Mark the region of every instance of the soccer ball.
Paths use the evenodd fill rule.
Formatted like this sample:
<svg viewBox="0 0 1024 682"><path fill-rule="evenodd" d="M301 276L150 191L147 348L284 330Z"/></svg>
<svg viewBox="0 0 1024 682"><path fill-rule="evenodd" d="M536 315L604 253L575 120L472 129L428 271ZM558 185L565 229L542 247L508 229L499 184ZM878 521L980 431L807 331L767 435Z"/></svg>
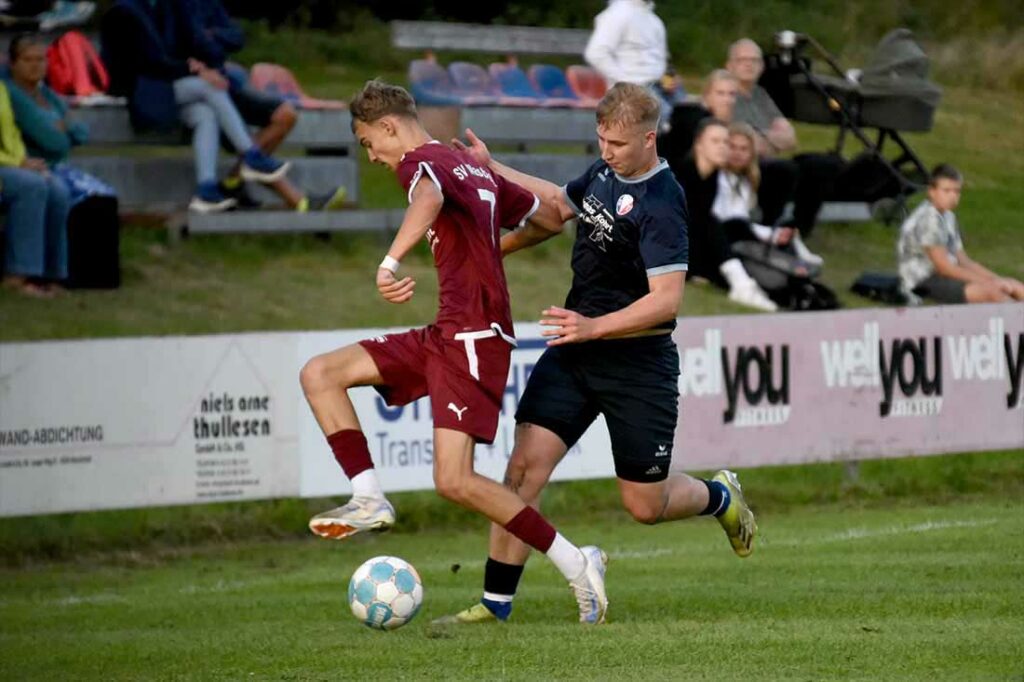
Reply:
<svg viewBox="0 0 1024 682"><path fill-rule="evenodd" d="M409 622L419 611L423 597L423 586L419 575L414 567L402 559L391 556L378 556L364 562L352 575L348 590L348 599L353 614L367 627L384 630L393 630Z"/></svg>

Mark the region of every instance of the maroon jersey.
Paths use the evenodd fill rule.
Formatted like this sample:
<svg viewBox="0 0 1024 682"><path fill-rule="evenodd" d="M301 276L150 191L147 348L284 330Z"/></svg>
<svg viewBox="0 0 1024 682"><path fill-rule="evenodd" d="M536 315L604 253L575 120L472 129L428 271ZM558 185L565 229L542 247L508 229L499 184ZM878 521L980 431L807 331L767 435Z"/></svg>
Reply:
<svg viewBox="0 0 1024 682"><path fill-rule="evenodd" d="M509 297L500 251L500 229L520 226L536 209L540 202L531 192L476 164L469 155L432 141L406 154L399 163L397 174L410 199L417 184L424 181L436 183L444 198L442 209L426 235L438 271L439 289L439 309L436 324L447 339L456 333L489 329L497 323L506 334L513 334Z"/></svg>

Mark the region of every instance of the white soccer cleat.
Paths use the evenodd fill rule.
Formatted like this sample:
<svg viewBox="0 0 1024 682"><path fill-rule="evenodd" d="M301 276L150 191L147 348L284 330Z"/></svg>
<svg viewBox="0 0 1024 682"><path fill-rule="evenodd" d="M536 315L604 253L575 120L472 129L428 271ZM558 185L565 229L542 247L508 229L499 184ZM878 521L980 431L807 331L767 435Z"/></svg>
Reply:
<svg viewBox="0 0 1024 682"><path fill-rule="evenodd" d="M345 505L314 516L309 523L310 530L316 535L331 539L343 539L360 532L371 531L383 532L389 529L395 523L395 512L391 504L384 498L353 496Z"/></svg>
<svg viewBox="0 0 1024 682"><path fill-rule="evenodd" d="M573 591L579 607L580 623L599 624L604 622L608 606L608 602L605 591L604 578L608 558L605 552L595 546L586 546L579 549L584 556L586 563L583 573L578 577L570 582L570 587Z"/></svg>
<svg viewBox="0 0 1024 682"><path fill-rule="evenodd" d="M756 282L752 280L748 280L733 287L728 294L728 298L733 301L742 305L756 309L769 312L774 312L778 310L778 306L770 299Z"/></svg>

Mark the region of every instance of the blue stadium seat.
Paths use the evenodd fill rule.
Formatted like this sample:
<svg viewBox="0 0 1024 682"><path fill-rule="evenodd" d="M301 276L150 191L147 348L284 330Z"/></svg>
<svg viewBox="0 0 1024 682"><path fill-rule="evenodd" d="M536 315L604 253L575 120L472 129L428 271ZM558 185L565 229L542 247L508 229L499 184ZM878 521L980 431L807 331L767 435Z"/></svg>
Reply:
<svg viewBox="0 0 1024 682"><path fill-rule="evenodd" d="M538 91L550 100L565 102L564 106L571 106L579 108L586 108L594 106L592 102L585 102L579 98L570 86L563 70L556 66L545 64L535 64L530 67L528 74L531 81Z"/></svg>
<svg viewBox="0 0 1024 682"><path fill-rule="evenodd" d="M449 72L457 87L464 92L471 93L476 96L493 98L498 105L505 106L515 106L534 107L540 105L537 98L509 96L503 94L487 71L482 67L474 63L456 61L449 65Z"/></svg>
<svg viewBox="0 0 1024 682"><path fill-rule="evenodd" d="M421 105L436 106L461 106L466 104L466 99L449 76L448 72L436 62L431 60L421 59L410 62L409 69L410 90L416 102Z"/></svg>

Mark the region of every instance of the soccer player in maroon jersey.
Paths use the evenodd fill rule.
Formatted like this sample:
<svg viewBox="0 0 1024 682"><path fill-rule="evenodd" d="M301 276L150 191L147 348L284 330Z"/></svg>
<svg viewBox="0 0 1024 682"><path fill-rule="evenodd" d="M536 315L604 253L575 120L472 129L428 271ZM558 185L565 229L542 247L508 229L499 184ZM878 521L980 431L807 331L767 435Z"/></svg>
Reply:
<svg viewBox="0 0 1024 682"><path fill-rule="evenodd" d="M425 327L360 342L313 358L303 367L300 377L305 396L335 456L352 485L353 495L347 504L315 516L308 525L317 536L340 539L365 530L385 530L395 522L394 510L381 491L365 437L347 392L350 387L372 385L390 405L403 405L429 395L434 419L434 483L439 495L485 516L528 545L549 556L570 583L579 604L581 622L601 623L607 606L604 585L605 554L595 546L576 548L512 491L473 470L474 444L494 441L514 340L507 287L502 264L499 229L518 228L527 240L534 234L560 231L562 222L556 212L543 208L534 194L478 165L471 156L434 141L420 123L413 100L404 89L375 80L369 81L351 103L353 131L371 160L395 170L410 202L401 226L376 275L377 288L386 300L400 305L414 296L414 279L396 276L402 259L422 237L428 240L438 272L440 305L436 322Z"/></svg>

